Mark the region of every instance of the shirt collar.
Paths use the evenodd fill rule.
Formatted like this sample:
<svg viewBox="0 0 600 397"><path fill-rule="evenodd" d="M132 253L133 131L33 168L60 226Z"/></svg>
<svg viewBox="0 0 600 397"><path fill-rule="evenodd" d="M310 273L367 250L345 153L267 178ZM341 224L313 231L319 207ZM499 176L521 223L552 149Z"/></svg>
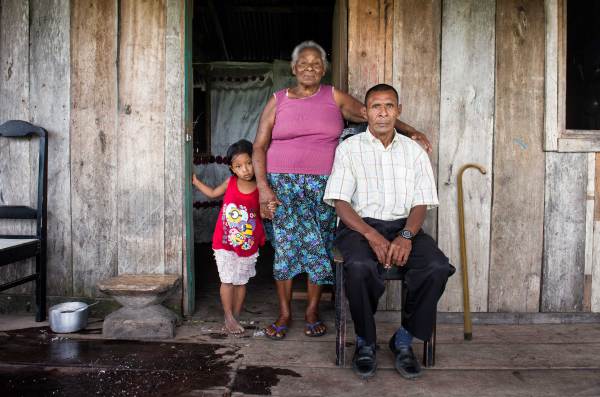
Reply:
<svg viewBox="0 0 600 397"><path fill-rule="evenodd" d="M380 140L373 135L370 131L368 127L367 128L365 132L365 136L370 143L375 145L379 144L382 148L384 146L383 145ZM389 148L394 147L392 146L396 145L400 138L398 132L394 129L395 134L391 143L388 147Z"/></svg>

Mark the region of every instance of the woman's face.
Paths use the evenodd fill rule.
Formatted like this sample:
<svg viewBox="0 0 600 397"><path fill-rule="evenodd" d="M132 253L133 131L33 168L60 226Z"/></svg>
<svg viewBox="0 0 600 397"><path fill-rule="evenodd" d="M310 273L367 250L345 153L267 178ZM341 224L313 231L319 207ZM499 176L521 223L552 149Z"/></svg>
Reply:
<svg viewBox="0 0 600 397"><path fill-rule="evenodd" d="M319 84L322 78L325 74L325 68L319 52L318 50L311 48L306 48L299 53L298 59L292 70L297 79L299 84L306 85L314 85Z"/></svg>

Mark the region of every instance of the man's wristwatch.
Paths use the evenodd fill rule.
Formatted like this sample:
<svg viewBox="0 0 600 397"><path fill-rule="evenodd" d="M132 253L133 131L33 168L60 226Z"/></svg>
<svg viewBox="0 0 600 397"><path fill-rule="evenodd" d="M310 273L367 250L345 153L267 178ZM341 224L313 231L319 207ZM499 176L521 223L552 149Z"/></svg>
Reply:
<svg viewBox="0 0 600 397"><path fill-rule="evenodd" d="M414 236L412 232L411 231L406 229L403 229L399 232L398 232L397 236L399 236L408 240L412 240Z"/></svg>

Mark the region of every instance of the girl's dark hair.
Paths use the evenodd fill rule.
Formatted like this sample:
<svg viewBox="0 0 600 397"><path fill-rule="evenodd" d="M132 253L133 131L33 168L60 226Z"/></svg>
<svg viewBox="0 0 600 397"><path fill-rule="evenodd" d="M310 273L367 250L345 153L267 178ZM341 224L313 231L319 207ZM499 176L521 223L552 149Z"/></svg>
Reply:
<svg viewBox="0 0 600 397"><path fill-rule="evenodd" d="M253 144L249 141L244 139L242 139L229 146L227 150L227 165L231 166L233 158L238 155L245 153L252 157L253 148Z"/></svg>

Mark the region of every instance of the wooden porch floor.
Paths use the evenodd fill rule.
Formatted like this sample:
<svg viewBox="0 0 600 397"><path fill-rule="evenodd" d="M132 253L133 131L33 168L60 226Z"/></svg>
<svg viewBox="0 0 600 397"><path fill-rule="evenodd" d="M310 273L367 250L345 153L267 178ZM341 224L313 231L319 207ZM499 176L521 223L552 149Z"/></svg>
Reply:
<svg viewBox="0 0 600 397"><path fill-rule="evenodd" d="M294 300L294 309L298 316L284 341L270 341L262 335L261 328L273 320L277 305L273 288L266 285L249 294L243 320L247 330L243 337L234 337L221 334L221 316L215 287L205 289L199 296L199 311L178 327L175 339L161 342L157 346L189 344L196 346L212 346L222 353L229 369L227 380L209 390L191 390L176 395L201 396L227 395L326 396L400 395L405 396L600 396L600 323L576 324L474 325L472 342L464 342L462 335L462 325L450 324L438 324L438 338L436 366L425 370L423 376L415 381L404 381L393 369L393 357L386 347L389 336L397 326L386 313L381 314L378 324L379 343L378 360L379 368L375 378L363 382L348 368L335 367L335 337L332 305L328 302L322 302L322 315L330 332L322 338L308 338L303 335L302 309L304 301ZM0 374L8 368L66 368L71 372L81 371L82 365L90 371L100 370L97 362L76 365L53 362L6 362L0 347ZM0 316L0 331L39 326L28 316ZM69 339L101 341L102 336L93 332L101 326L101 322L95 322L83 333L66 335ZM349 325L349 340L353 340L351 323ZM421 344L414 349L420 356ZM129 369L117 366L118 371L125 371ZM144 371L144 363L136 371ZM189 377L196 376L190 368ZM162 355L159 360L168 359Z"/></svg>

